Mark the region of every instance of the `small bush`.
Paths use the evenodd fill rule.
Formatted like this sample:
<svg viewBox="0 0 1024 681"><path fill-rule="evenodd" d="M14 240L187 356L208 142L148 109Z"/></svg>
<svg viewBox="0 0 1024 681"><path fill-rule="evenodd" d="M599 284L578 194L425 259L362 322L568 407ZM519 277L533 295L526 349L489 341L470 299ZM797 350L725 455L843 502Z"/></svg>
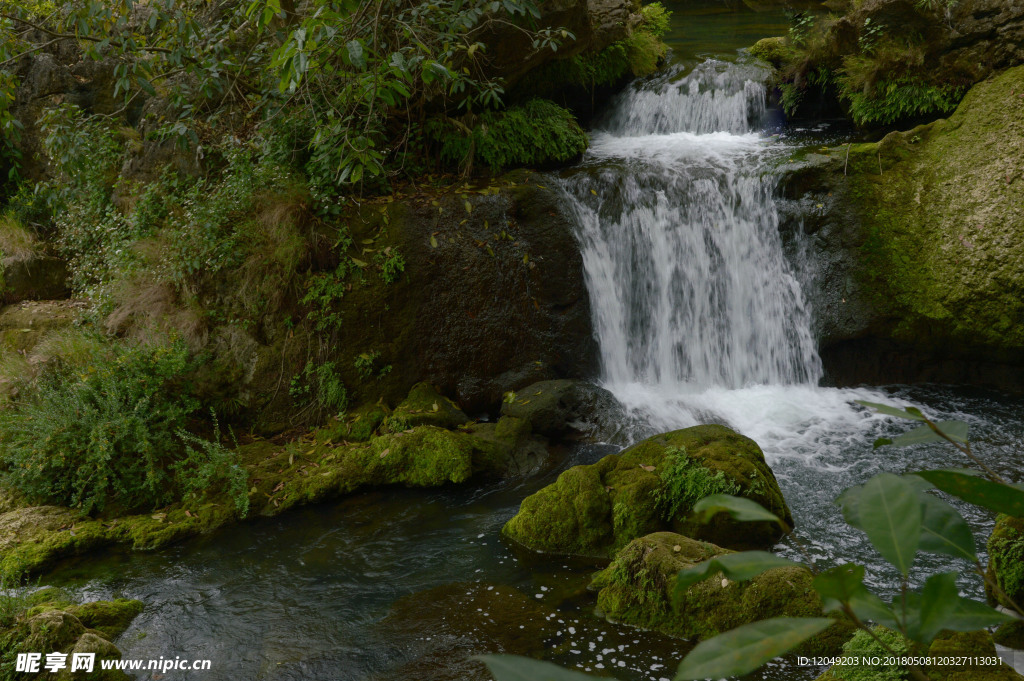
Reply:
<svg viewBox="0 0 1024 681"><path fill-rule="evenodd" d="M187 418L200 407L197 400L189 396L185 378L192 365L187 348L180 342L157 346L110 346L99 342L79 347L88 359L75 364L57 360L11 408L0 412L0 455L3 482L33 500L76 507L87 513L99 512L113 505L126 510L157 507L180 498L183 489L190 489L186 474L199 469L208 470L211 453L183 447L177 433L185 427Z"/></svg>
<svg viewBox="0 0 1024 681"><path fill-rule="evenodd" d="M660 474L665 487L659 491L657 500L665 519L670 520L682 511L687 511L703 498L713 494L736 494L740 492L740 488L734 481L727 479L722 471L711 471L688 455L683 448L671 448L666 455L666 464Z"/></svg>
<svg viewBox="0 0 1024 681"><path fill-rule="evenodd" d="M181 488L186 499L199 499L223 482L226 491L243 517L247 514L249 506L248 491L248 475L244 468L238 464L236 454L222 444L219 423L215 415L211 410L211 415L214 428L212 440L205 440L179 428L177 435L186 444L186 454L183 459L170 467L181 482ZM238 443L233 432L228 430L237 449Z"/></svg>
<svg viewBox="0 0 1024 681"><path fill-rule="evenodd" d="M569 161L587 148L588 138L569 111L547 100L534 99L500 112L488 112L481 115L476 125L465 135L465 128L457 129L450 126L435 126L434 133L440 133L442 145L441 153L444 160L457 165L470 164L475 157L496 172L516 166L536 166Z"/></svg>

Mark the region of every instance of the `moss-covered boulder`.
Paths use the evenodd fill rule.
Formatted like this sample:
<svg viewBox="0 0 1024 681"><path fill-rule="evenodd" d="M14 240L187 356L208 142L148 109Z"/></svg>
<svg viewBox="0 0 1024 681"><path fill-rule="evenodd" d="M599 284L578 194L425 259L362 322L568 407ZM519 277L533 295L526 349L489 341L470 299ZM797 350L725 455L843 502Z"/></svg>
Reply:
<svg viewBox="0 0 1024 681"><path fill-rule="evenodd" d="M68 661L73 653L92 653L96 655L93 672L76 671L72 673L69 665L55 674L43 670L38 674L21 674L18 678L34 679L53 678L64 680L88 679L102 681L126 681L131 678L122 671L101 669L101 660L120 659L122 654L111 641L125 631L131 622L144 609L140 601L122 599L73 605L66 602L53 589L33 594L22 594L11 600L4 614L5 620L0 631L0 663L4 670L13 669L18 653L43 653L60 652L68 655ZM4 673L3 679L13 678Z"/></svg>
<svg viewBox="0 0 1024 681"><path fill-rule="evenodd" d="M563 437L569 435L607 435L609 430L608 424L616 421L621 422L621 406L609 391L584 381L561 379L537 382L508 395L501 408L502 415L521 419L529 423L533 432L549 437Z"/></svg>
<svg viewBox="0 0 1024 681"><path fill-rule="evenodd" d="M989 599L993 604L998 603L1007 607L1012 607L1009 601L1019 604L1024 604L1024 519L1000 514L987 544L989 558L988 575L998 584L1001 594L987 585Z"/></svg>
<svg viewBox="0 0 1024 681"><path fill-rule="evenodd" d="M675 597L676 574L680 571L728 551L712 544L691 539L674 533L659 532L634 540L617 554L611 565L594 577L590 588L598 591L598 608L609 620L688 639L703 640L748 623L779 616L821 616L822 603L811 585L812 574L804 568L792 567L772 569L746 582L732 582L716 574L690 587L682 598ZM812 655L835 653L852 631L851 626L838 623L801 646L801 652Z"/></svg>
<svg viewBox="0 0 1024 681"><path fill-rule="evenodd" d="M847 661L835 665L820 676L816 681L903 681L910 678L904 667L894 665L870 665L863 662L864 658L878 658L884 660L893 655L921 655L909 648L905 639L899 633L877 625L872 631L885 645L884 649L867 631L859 630L843 645L843 656ZM974 658L994 658L997 654L990 634L985 631L959 633L949 633L935 639L924 656L943 658L957 657L969 659ZM923 669L931 681L1020 681L1024 678L1007 665L976 664L956 665L947 664L928 667Z"/></svg>
<svg viewBox="0 0 1024 681"><path fill-rule="evenodd" d="M651 437L617 454L606 456L595 464L569 468L552 484L524 500L518 513L504 526L503 534L519 544L537 551L591 557L609 558L633 539L664 529L734 548L768 547L782 536L782 528L772 523L737 523L724 514L718 514L707 524L696 523L690 516L693 505L705 496L715 493L728 493L755 500L792 527L792 517L773 474L756 443L722 425L703 425Z"/></svg>
<svg viewBox="0 0 1024 681"><path fill-rule="evenodd" d="M993 634L993 638L994 642L1005 647L1020 650L1024 650L1024 621L1017 621L1003 624L999 626Z"/></svg>
<svg viewBox="0 0 1024 681"><path fill-rule="evenodd" d="M468 422L469 418L454 402L441 395L435 387L424 381L413 386L408 395L384 421L384 429L391 432L402 431L422 425L430 425L442 428L455 428Z"/></svg>
<svg viewBox="0 0 1024 681"><path fill-rule="evenodd" d="M1018 390L1024 377L1024 224L1024 100L1024 66L1014 67L974 86L949 118L891 134L876 143L842 145L806 159L804 168L785 173L784 190L791 203L783 212L784 229L800 230L802 247L812 254L813 279L805 282L826 367L836 383L925 381L982 384Z"/></svg>

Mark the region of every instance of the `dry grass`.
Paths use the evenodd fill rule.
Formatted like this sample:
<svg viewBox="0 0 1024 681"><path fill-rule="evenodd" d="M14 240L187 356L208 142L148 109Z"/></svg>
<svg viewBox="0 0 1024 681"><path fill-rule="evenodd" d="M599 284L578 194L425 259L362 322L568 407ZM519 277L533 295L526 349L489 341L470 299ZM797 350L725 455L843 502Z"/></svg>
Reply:
<svg viewBox="0 0 1024 681"><path fill-rule="evenodd" d="M0 218L0 254L5 257L27 258L40 248L39 242L34 233L23 225L15 218L9 214L2 214Z"/></svg>

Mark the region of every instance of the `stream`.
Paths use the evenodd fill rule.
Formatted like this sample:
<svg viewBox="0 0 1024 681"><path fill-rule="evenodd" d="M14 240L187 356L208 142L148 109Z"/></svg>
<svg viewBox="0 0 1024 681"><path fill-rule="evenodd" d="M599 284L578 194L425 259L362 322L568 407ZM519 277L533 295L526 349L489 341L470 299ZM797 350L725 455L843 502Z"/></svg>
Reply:
<svg viewBox="0 0 1024 681"><path fill-rule="evenodd" d="M979 453L1000 472L1014 478L1021 467L1024 401L970 388L938 386L819 387L822 369L798 277L783 253L770 166L795 148L780 131L780 114L766 107L765 71L735 51L760 37L781 34L788 24L781 14L689 4L674 8L671 65L661 75L623 91L594 124L591 147L580 164L551 178L576 222L601 354L603 384L628 408L628 439L711 421L726 424L760 443L794 514L797 538L822 566L852 561L867 565L871 588L890 596L899 583L862 534L846 525L832 502L842 490L879 472L966 466L952 447L932 446L872 451L872 441L907 427L854 404L856 399L918 405L932 417L968 420ZM388 489L226 529L209 537L151 554L114 554L71 561L47 579L88 600L116 597L139 598L147 607L117 642L126 658L209 658L213 670L193 674L205 680L478 679L479 666L465 660L471 654L502 651L530 655L626 680L671 679L687 643L606 622L593 615L594 599L585 588L594 567L514 553L498 535L523 498L553 481L560 471L618 450L610 444L575 447L554 467L531 479L427 491ZM919 574L957 569L963 593L981 598L982 582L952 558L922 555ZM793 660L773 664L747 678L767 681L815 679L821 669L796 667ZM962 507L979 538L987 535L995 518L985 512ZM784 555L800 558L791 537L776 547Z"/></svg>

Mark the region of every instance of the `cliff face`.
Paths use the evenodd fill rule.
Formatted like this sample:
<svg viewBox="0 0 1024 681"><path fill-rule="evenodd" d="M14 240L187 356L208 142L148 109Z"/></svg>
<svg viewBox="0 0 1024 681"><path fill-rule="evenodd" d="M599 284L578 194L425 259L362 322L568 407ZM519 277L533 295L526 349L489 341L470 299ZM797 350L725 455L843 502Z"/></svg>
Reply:
<svg viewBox="0 0 1024 681"><path fill-rule="evenodd" d="M1017 387L1024 372L1024 194L1024 68L1016 66L973 87L950 118L888 135L878 143L845 145L811 156L785 180L791 216L802 215L809 250L820 266L818 285L809 287L826 358L831 357L839 374L869 345L880 355L879 371L898 370L889 380L914 377L936 380L959 380Z"/></svg>

